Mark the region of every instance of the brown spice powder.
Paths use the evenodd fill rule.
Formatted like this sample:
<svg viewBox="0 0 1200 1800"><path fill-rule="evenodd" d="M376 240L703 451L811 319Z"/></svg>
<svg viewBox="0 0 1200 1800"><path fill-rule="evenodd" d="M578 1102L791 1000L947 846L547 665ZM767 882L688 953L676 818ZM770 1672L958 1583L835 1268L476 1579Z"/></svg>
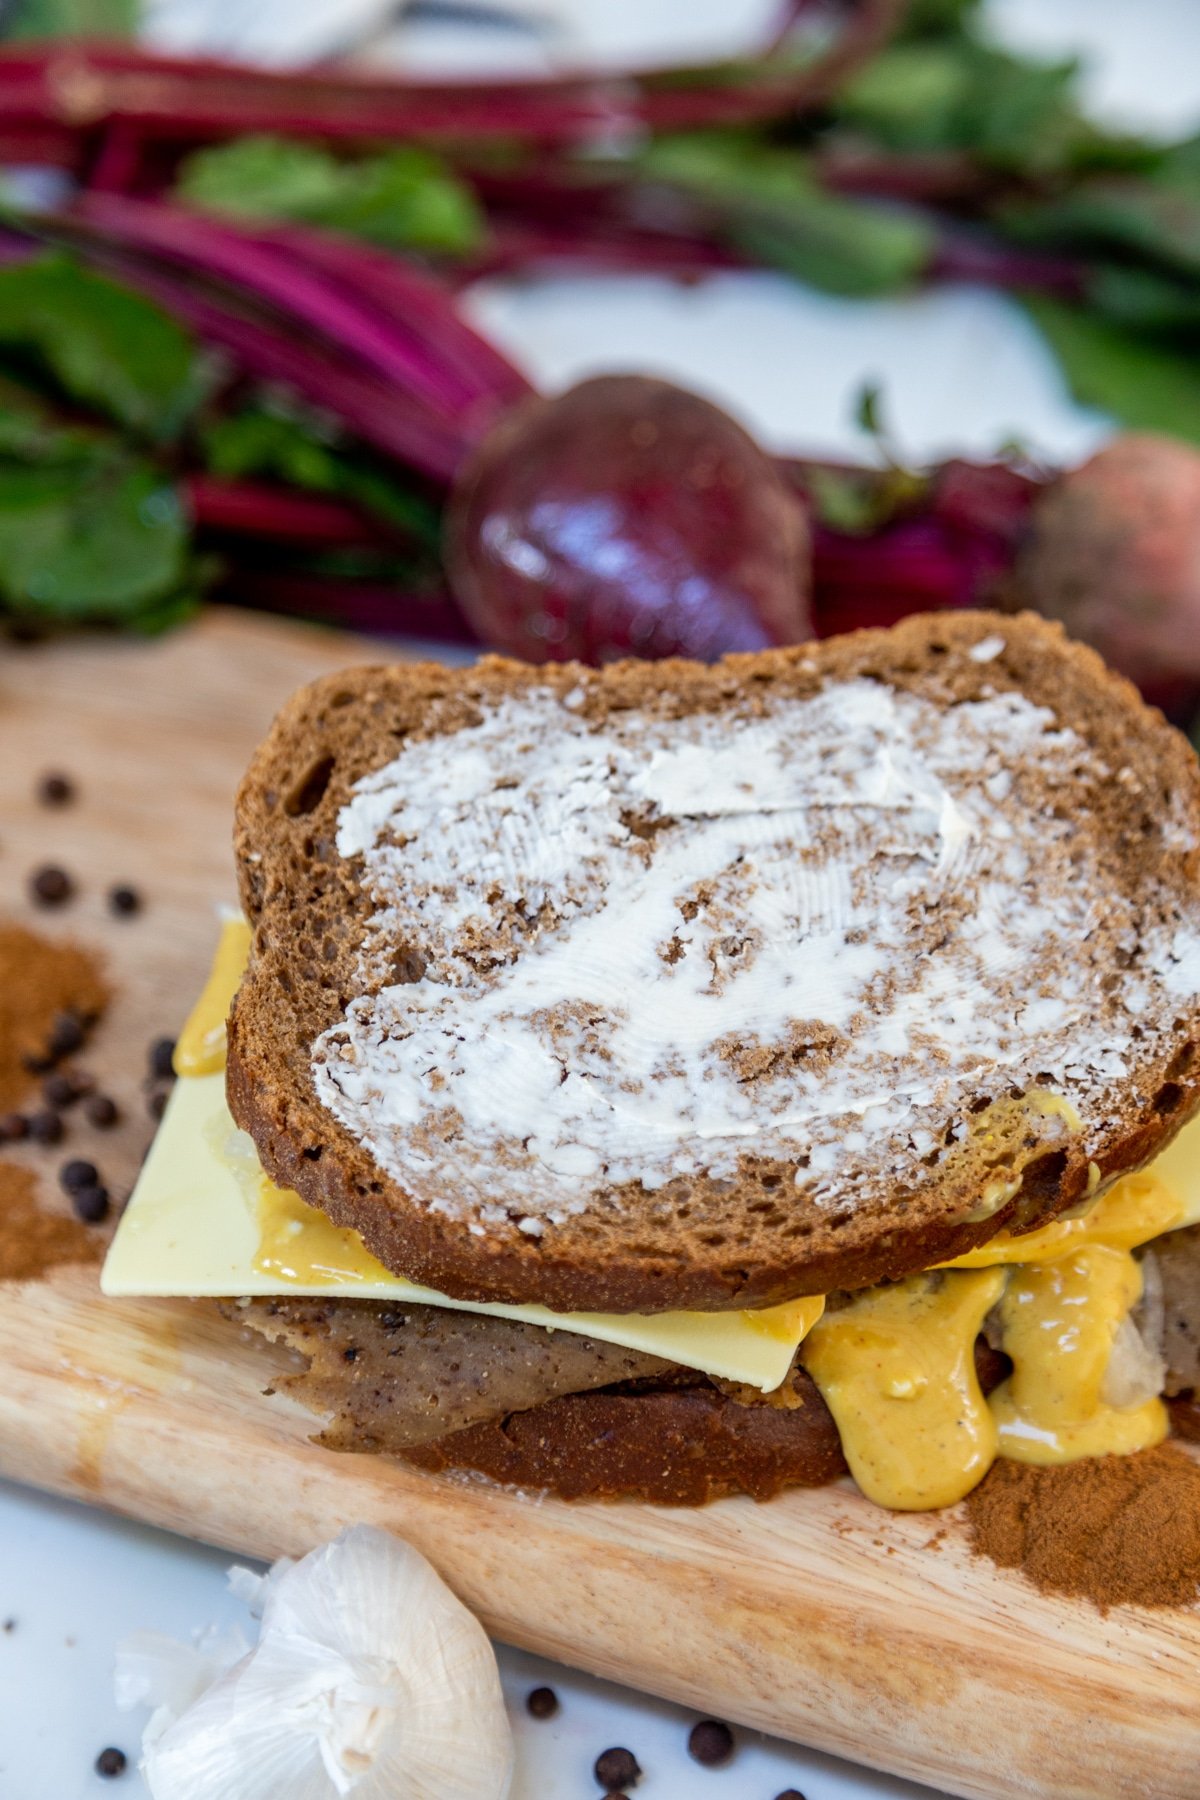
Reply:
<svg viewBox="0 0 1200 1800"><path fill-rule="evenodd" d="M0 1163L0 1281L33 1280L59 1264L97 1261L104 1248L103 1241L70 1216L41 1209L36 1202L37 1177L31 1170L10 1163Z"/></svg>
<svg viewBox="0 0 1200 1800"><path fill-rule="evenodd" d="M62 1013L72 1013L85 1021L100 1015L109 993L90 954L72 944L49 941L17 925L0 924L0 1113L18 1105L35 1080L25 1065L25 1058L45 1054L55 1020Z"/></svg>
<svg viewBox="0 0 1200 1800"><path fill-rule="evenodd" d="M1200 1465L1178 1447L1166 1444L1132 1455L1086 1459L1060 1467L1037 1467L1001 1458L966 1501L974 1551L1003 1567L1019 1568L1039 1590L1089 1599L1102 1611L1125 1604L1153 1607L1187 1606L1195 1601L1200 1580Z"/></svg>

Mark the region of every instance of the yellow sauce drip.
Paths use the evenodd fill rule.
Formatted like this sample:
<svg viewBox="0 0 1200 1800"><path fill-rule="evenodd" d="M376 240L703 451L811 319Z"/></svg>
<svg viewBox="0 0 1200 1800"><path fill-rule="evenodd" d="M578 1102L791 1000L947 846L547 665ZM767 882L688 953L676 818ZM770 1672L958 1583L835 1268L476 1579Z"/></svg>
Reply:
<svg viewBox="0 0 1200 1800"><path fill-rule="evenodd" d="M1021 1236L1002 1232L985 1244L941 1266L950 1269L984 1268L1002 1264L1026 1265L1053 1262L1093 1243L1129 1250L1147 1242L1184 1222L1185 1208L1179 1197L1153 1173L1141 1173L1123 1178L1083 1214L1061 1218L1044 1227Z"/></svg>
<svg viewBox="0 0 1200 1800"><path fill-rule="evenodd" d="M763 1309L743 1311L739 1316L756 1332L774 1342L793 1342L806 1335L825 1312L825 1296L808 1296L794 1301Z"/></svg>
<svg viewBox="0 0 1200 1800"><path fill-rule="evenodd" d="M989 1397L1001 1455L1028 1463L1055 1464L1107 1454L1125 1454L1157 1444L1167 1435L1167 1410L1157 1397L1125 1409L1107 1404L1103 1392L1118 1329L1142 1294L1142 1274L1130 1251L1094 1243L1063 1260L1012 1271L1000 1308L1003 1348L1014 1361L1013 1375Z"/></svg>
<svg viewBox="0 0 1200 1800"><path fill-rule="evenodd" d="M243 974L250 948L251 934L248 922L238 917L223 922L217 949L207 982L178 1038L174 1054L174 1069L178 1076L201 1076L220 1072L226 1065L226 1021Z"/></svg>
<svg viewBox="0 0 1200 1800"><path fill-rule="evenodd" d="M968 1121L969 1139L983 1154L985 1160L1000 1171L984 1185L977 1203L966 1217L973 1222L990 1219L1014 1198L1023 1185L1023 1173L1006 1167L1009 1156L1017 1149L1018 1140L1026 1135L1030 1116L1061 1119L1070 1133L1082 1131L1082 1122L1076 1109L1067 1098L1050 1090L1034 1088L1018 1098L1005 1098L994 1101Z"/></svg>
<svg viewBox="0 0 1200 1800"><path fill-rule="evenodd" d="M322 1281L352 1287L358 1282L396 1279L368 1250L357 1232L334 1225L321 1211L308 1205L294 1191L281 1189L264 1175L260 1178L258 1213L259 1242L252 1262L255 1270L285 1285L313 1286Z"/></svg>
<svg viewBox="0 0 1200 1800"><path fill-rule="evenodd" d="M834 1416L853 1477L867 1497L892 1510L920 1510L948 1505L963 1497L985 1474L996 1454L996 1428L975 1373L974 1344L984 1319L1004 1290L1006 1276L1000 1269L978 1272L915 1276L890 1287L867 1291L836 1312L825 1315L805 1341L799 1354Z"/></svg>

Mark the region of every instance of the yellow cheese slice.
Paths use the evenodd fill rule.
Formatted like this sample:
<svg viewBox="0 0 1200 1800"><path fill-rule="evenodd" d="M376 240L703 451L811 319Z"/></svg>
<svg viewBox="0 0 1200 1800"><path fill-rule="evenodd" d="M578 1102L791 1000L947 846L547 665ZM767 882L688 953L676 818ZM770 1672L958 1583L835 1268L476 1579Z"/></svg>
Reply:
<svg viewBox="0 0 1200 1800"><path fill-rule="evenodd" d="M822 1298L806 1298L765 1310L718 1313L680 1312L656 1315L558 1314L540 1306L508 1306L455 1301L391 1273L369 1255L355 1233L339 1231L319 1213L265 1181L251 1139L236 1128L227 1107L222 1073L180 1078L106 1260L100 1286L110 1296L242 1297L267 1295L332 1296L445 1306L579 1332L769 1392L784 1380L800 1342L824 1309Z"/></svg>

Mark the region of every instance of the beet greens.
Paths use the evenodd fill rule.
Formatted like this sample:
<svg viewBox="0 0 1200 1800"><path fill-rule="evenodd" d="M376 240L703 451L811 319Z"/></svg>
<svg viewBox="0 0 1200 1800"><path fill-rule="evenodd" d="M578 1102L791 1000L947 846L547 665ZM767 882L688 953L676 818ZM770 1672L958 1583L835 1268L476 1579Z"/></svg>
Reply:
<svg viewBox="0 0 1200 1800"><path fill-rule="evenodd" d="M1007 288L1035 312L1079 394L1130 423L1200 439L1200 158L1194 145L1154 146L1097 129L1074 101L1074 69L1017 59L986 42L973 0L846 0L824 39L814 9L794 0L779 36L757 56L715 67L513 82L406 82L334 71L282 74L148 54L127 45L53 44L0 51L0 161L51 164L76 179L75 196L55 212L13 216L0 244L0 509L15 547L0 575L0 605L26 626L79 618L155 627L181 615L204 589L371 628L482 637L527 655L706 654L879 622L918 608L1039 600L1038 584L1064 586L1089 519L1089 484L1016 462L909 470L887 455L869 471L764 456L721 412L669 385L614 378L548 401L456 312L454 292L477 274L555 267L695 272L763 263L840 294L887 294L933 279L968 278ZM1157 634L1152 654L1114 626L1123 593L1107 594L1106 649L1178 708L1190 703L1160 649L1199 615L1185 579L1192 547L1180 539L1112 554ZM1125 503L1153 467L1174 497L1191 495L1196 472L1182 446L1125 454L1118 441L1092 487ZM688 513L697 468L737 471L721 508ZM637 445L654 440L659 464L639 466Z"/></svg>

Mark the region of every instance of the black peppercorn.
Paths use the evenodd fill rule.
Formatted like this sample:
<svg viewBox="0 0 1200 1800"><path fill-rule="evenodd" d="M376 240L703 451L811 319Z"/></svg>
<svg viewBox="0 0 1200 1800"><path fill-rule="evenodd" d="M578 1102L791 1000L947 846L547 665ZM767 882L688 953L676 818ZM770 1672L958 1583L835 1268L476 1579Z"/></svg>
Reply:
<svg viewBox="0 0 1200 1800"><path fill-rule="evenodd" d="M34 871L30 878L31 897L37 904L48 907L62 904L70 898L74 890L74 885L69 875L60 867L53 865L45 865Z"/></svg>
<svg viewBox="0 0 1200 1800"><path fill-rule="evenodd" d="M108 1215L110 1203L108 1191L103 1185L93 1184L74 1190L71 1195L72 1203L75 1212L82 1222L90 1224L101 1223Z"/></svg>
<svg viewBox="0 0 1200 1800"><path fill-rule="evenodd" d="M36 1143L47 1147L61 1142L64 1132L63 1121L57 1112L47 1110L33 1114L28 1120L28 1135Z"/></svg>
<svg viewBox="0 0 1200 1800"><path fill-rule="evenodd" d="M66 1193L71 1194L99 1183L99 1174L94 1164L84 1159L72 1159L63 1165L59 1175L60 1184Z"/></svg>
<svg viewBox="0 0 1200 1800"><path fill-rule="evenodd" d="M633 1753L624 1747L611 1747L600 1754L594 1766L594 1777L608 1795L635 1786L641 1776L642 1771Z"/></svg>
<svg viewBox="0 0 1200 1800"><path fill-rule="evenodd" d="M173 1058L176 1046L174 1039L162 1038L153 1042L150 1047L148 1060L150 1075L155 1079L169 1080L174 1078Z"/></svg>
<svg viewBox="0 0 1200 1800"><path fill-rule="evenodd" d="M73 1104L81 1095L77 1082L70 1073L56 1072L47 1076L42 1085L42 1093L47 1105L55 1109L63 1109Z"/></svg>
<svg viewBox="0 0 1200 1800"><path fill-rule="evenodd" d="M88 1123L97 1129L107 1129L116 1124L119 1118L119 1110L112 1098L105 1094L99 1093L93 1095L88 1099L84 1110Z"/></svg>
<svg viewBox="0 0 1200 1800"><path fill-rule="evenodd" d="M540 1721L553 1717L559 1710L559 1700L554 1690L548 1686L539 1686L531 1691L526 1698L526 1709L530 1716Z"/></svg>
<svg viewBox="0 0 1200 1800"><path fill-rule="evenodd" d="M11 1112L0 1116L0 1144L21 1142L28 1134L28 1120L21 1113Z"/></svg>
<svg viewBox="0 0 1200 1800"><path fill-rule="evenodd" d="M63 1012L57 1015L53 1023L48 1045L49 1053L56 1058L72 1055L82 1047L85 1039L84 1025L75 1013Z"/></svg>
<svg viewBox="0 0 1200 1800"><path fill-rule="evenodd" d="M96 1773L105 1778L114 1778L123 1774L127 1767L127 1758L124 1752L115 1747L109 1747L102 1750L96 1758L95 1767Z"/></svg>
<svg viewBox="0 0 1200 1800"><path fill-rule="evenodd" d="M47 806L62 806L71 803L75 797L75 786L69 777L59 771L52 771L44 774L38 784L37 797L40 803Z"/></svg>
<svg viewBox="0 0 1200 1800"><path fill-rule="evenodd" d="M108 896L109 909L117 916L131 916L139 912L142 906L142 899L138 890L127 884L119 884L110 890Z"/></svg>
<svg viewBox="0 0 1200 1800"><path fill-rule="evenodd" d="M688 1751L694 1760L706 1767L718 1767L728 1762L733 1755L735 1744L733 1733L727 1725L715 1720L705 1720L697 1723L691 1730L688 1740Z"/></svg>

